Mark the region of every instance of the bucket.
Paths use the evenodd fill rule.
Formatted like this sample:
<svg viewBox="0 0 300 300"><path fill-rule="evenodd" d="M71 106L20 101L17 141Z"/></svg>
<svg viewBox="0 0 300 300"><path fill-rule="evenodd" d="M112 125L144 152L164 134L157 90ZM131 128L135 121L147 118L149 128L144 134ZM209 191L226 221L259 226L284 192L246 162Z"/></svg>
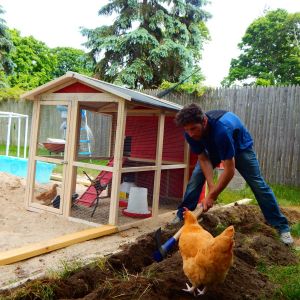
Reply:
<svg viewBox="0 0 300 300"><path fill-rule="evenodd" d="M135 187L131 187L130 190L129 194L128 207L122 211L124 215L131 217L140 218L147 218L151 216L151 210L150 212L148 208L147 195L147 188Z"/></svg>

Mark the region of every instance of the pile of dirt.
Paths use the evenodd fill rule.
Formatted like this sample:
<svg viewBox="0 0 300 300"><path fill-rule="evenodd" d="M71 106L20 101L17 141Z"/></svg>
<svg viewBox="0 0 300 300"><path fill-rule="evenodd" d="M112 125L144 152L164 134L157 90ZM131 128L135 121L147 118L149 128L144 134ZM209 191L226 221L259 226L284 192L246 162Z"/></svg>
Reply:
<svg viewBox="0 0 300 300"><path fill-rule="evenodd" d="M52 293L50 299L84 299L88 300L107 299L194 299L194 297L182 291L188 281L182 270L182 259L176 246L164 261L158 263L153 260L153 253L156 249L154 233L141 236L135 243L124 246L121 252L107 257L105 261L99 260L97 264L90 265L73 274L69 278L57 280L51 279L45 279L28 283L23 287L13 291L6 291L4 296L23 295L18 299L42 299L41 293L48 291ZM257 268L260 264L271 265L288 265L297 263L298 259L290 248L280 242L275 231L265 223L259 209L255 206L237 206L203 214L200 220L201 225L215 236L230 224L234 225L236 229L234 255L234 263L229 272L224 283L209 290L201 299L257 299L266 297L271 298L276 287L269 281L267 277L258 272ZM179 229L167 227L163 229L162 240L167 240ZM300 217L299 211L288 214L290 223L299 221Z"/></svg>

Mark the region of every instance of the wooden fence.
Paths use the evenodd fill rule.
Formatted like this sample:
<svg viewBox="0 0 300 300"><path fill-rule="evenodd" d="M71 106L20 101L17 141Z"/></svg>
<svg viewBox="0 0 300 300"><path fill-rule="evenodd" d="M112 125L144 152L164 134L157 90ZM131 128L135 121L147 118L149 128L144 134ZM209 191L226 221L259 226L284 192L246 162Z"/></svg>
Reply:
<svg viewBox="0 0 300 300"><path fill-rule="evenodd" d="M221 88L209 90L201 97L185 95L178 95L172 94L163 98L182 105L193 102L198 103L205 111L213 109L222 109L231 111L235 113L243 120L254 139L254 145L260 164L262 172L267 180L272 183L300 186L300 86L289 86L287 87L254 87L227 89ZM155 95L160 91L154 90L146 90L147 94Z"/></svg>
<svg viewBox="0 0 300 300"><path fill-rule="evenodd" d="M227 89L220 88L208 90L202 97L186 95L171 94L163 98L182 105L193 102L200 104L204 111L212 109L223 109L232 111L241 117L248 128L254 139L254 144L263 174L269 182L290 185L300 186L300 86L290 86L288 87L254 87ZM0 111L10 111L25 114L29 114L31 119L32 104L29 102L16 102L10 101L0 103ZM89 115L89 124L93 132L95 137L100 136L102 131L107 131L108 120L96 120L94 114ZM96 148L101 150L99 155L104 155L108 148L105 139L100 142L96 139ZM6 127L0 124L0 143L4 145L6 136ZM152 95L157 95L158 90L146 90L143 92ZM12 142L17 143L14 139Z"/></svg>

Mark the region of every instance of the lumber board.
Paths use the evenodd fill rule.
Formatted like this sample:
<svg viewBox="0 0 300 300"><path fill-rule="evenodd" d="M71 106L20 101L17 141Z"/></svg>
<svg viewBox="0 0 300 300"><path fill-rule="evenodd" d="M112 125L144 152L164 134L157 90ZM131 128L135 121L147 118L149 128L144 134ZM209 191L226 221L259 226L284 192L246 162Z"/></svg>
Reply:
<svg viewBox="0 0 300 300"><path fill-rule="evenodd" d="M30 244L23 247L10 250L0 253L0 266L10 264L43 254L72 245L78 243L97 238L114 233L118 231L117 227L112 225L103 225L99 227L92 228L77 232L68 234L66 235L38 243Z"/></svg>

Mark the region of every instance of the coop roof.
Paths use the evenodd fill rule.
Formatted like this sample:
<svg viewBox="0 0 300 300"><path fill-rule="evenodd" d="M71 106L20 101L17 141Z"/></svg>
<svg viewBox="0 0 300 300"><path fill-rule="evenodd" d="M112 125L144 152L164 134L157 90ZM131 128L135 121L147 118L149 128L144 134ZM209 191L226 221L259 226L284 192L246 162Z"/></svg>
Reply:
<svg viewBox="0 0 300 300"><path fill-rule="evenodd" d="M182 107L181 105L162 99L152 96L133 90L129 89L109 83L74 72L67 72L66 74L56 79L22 95L21 98L24 99L35 100L35 97L46 92L51 89L75 79L84 84L84 83L96 89L100 89L123 98L129 101L133 101L141 104L154 106L163 109L179 111Z"/></svg>

